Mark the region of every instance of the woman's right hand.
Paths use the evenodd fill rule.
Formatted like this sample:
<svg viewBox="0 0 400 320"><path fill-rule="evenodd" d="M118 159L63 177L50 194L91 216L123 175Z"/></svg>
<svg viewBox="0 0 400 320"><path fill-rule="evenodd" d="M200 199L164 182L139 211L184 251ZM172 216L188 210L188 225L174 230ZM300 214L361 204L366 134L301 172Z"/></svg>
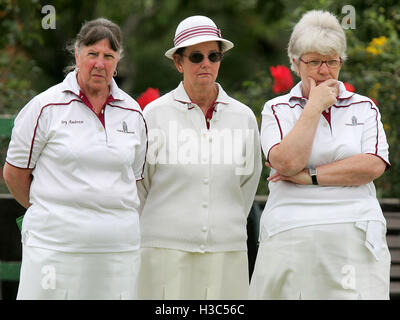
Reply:
<svg viewBox="0 0 400 320"><path fill-rule="evenodd" d="M334 79L330 79L325 81L321 83L317 86L315 80L309 77L310 87L309 100L307 104L316 109L321 113L337 102L337 97L339 93L338 85L338 81Z"/></svg>
<svg viewBox="0 0 400 320"><path fill-rule="evenodd" d="M310 84L309 99L302 113L294 126L282 140L281 142L270 149L268 158L273 167L282 177L280 178L291 177L297 175L307 166L311 152L316 130L317 130L321 117L321 113L335 103L338 92L338 81L333 79L326 80L317 86L314 80L310 78Z"/></svg>

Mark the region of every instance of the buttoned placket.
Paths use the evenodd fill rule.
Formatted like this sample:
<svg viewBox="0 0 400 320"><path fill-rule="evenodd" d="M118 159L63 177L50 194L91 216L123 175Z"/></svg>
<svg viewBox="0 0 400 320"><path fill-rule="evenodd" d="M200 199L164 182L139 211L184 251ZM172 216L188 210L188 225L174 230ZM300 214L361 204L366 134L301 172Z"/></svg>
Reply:
<svg viewBox="0 0 400 320"><path fill-rule="evenodd" d="M200 246L200 250L203 252L205 251L209 233L210 209L210 199L211 195L210 184L210 175L212 168L212 156L211 152L212 148L212 137L209 130L203 130L201 139L205 139L201 143L206 145L208 150L207 155L207 162L205 166L206 169L204 170L201 185L202 192L204 199L203 205L204 215L203 225L198 227L201 227L201 238L203 242Z"/></svg>
<svg viewBox="0 0 400 320"><path fill-rule="evenodd" d="M86 96L81 92L80 91L79 96L79 97L84 105L89 108L93 115L96 119L96 126L97 130L96 131L97 139L99 142L107 145L108 143L108 137L106 127L106 120L105 122L106 114L106 107L108 103L109 102L113 101L113 100L112 96L109 97L103 106L101 110L101 116L102 116L104 120L104 125L102 122L99 117L96 113L90 102Z"/></svg>
<svg viewBox="0 0 400 320"><path fill-rule="evenodd" d="M201 189L201 193L198 195L202 197L201 202L202 221L202 225L199 225L199 231L201 241L199 245L199 251L203 253L206 252L209 232L210 210L210 175L212 163L211 162L212 157L211 153L212 147L212 137L207 127L206 119L201 109L197 104L192 103L188 105L188 111L192 113L191 119L195 128L200 134L200 160L202 165L206 168L203 172L203 176L200 183Z"/></svg>
<svg viewBox="0 0 400 320"><path fill-rule="evenodd" d="M101 112L104 116L104 127L100 120L95 113L95 115L99 124L100 122L100 124L98 127L99 137L99 141L103 143L108 144L108 138L106 126L105 116L106 112L105 113L106 108L106 104L101 111Z"/></svg>

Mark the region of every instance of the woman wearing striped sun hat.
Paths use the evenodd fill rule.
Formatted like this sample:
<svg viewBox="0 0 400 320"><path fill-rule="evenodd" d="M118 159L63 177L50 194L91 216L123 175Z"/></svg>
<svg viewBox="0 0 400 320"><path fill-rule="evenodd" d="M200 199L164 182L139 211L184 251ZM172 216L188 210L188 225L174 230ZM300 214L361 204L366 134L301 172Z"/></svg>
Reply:
<svg viewBox="0 0 400 320"><path fill-rule="evenodd" d="M175 89L147 105L144 112L149 134L149 144L144 179L139 186L141 201L141 255L142 261L139 284L139 298L146 299L245 299L248 294L248 272L246 223L259 181L261 169L261 150L256 119L250 108L228 96L216 81L223 54L233 47L233 43L222 38L221 32L212 20L203 16L192 16L182 21L177 27L173 47L164 54L173 61L177 69L183 76L183 80Z"/></svg>

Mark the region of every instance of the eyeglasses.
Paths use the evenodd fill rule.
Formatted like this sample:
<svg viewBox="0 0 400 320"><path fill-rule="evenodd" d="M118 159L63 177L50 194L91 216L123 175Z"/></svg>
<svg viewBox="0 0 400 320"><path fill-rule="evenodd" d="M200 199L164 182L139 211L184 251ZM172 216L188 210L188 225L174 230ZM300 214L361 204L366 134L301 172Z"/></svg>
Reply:
<svg viewBox="0 0 400 320"><path fill-rule="evenodd" d="M192 52L189 56L185 55L183 56L187 56L192 63L197 64L201 63L204 59L204 55L202 53L198 52ZM221 61L223 57L223 54L220 52L212 52L208 54L208 59L211 63L215 63Z"/></svg>
<svg viewBox="0 0 400 320"><path fill-rule="evenodd" d="M311 68L319 68L325 62L328 67L329 68L333 68L331 69L337 68L342 64L342 60L340 57L339 60L332 59L334 60L317 60L305 61L300 58L299 60L306 64Z"/></svg>

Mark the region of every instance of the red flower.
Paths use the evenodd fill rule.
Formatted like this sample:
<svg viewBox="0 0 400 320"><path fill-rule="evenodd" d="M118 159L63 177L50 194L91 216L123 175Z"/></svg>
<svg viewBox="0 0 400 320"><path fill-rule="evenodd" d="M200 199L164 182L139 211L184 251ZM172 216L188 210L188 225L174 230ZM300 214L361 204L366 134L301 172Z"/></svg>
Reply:
<svg viewBox="0 0 400 320"><path fill-rule="evenodd" d="M277 65L276 67L271 66L270 69L271 74L274 79L273 92L277 94L280 93L285 92L291 89L293 85L293 78L291 73L289 69L285 66L281 65Z"/></svg>
<svg viewBox="0 0 400 320"><path fill-rule="evenodd" d="M355 90L354 86L346 82L344 82L344 85L347 91L354 92L355 92Z"/></svg>
<svg viewBox="0 0 400 320"><path fill-rule="evenodd" d="M156 99L159 97L160 97L159 90L160 89L151 88L147 88L145 92L144 92L137 98L137 102L138 102L142 110L144 109L147 104Z"/></svg>

